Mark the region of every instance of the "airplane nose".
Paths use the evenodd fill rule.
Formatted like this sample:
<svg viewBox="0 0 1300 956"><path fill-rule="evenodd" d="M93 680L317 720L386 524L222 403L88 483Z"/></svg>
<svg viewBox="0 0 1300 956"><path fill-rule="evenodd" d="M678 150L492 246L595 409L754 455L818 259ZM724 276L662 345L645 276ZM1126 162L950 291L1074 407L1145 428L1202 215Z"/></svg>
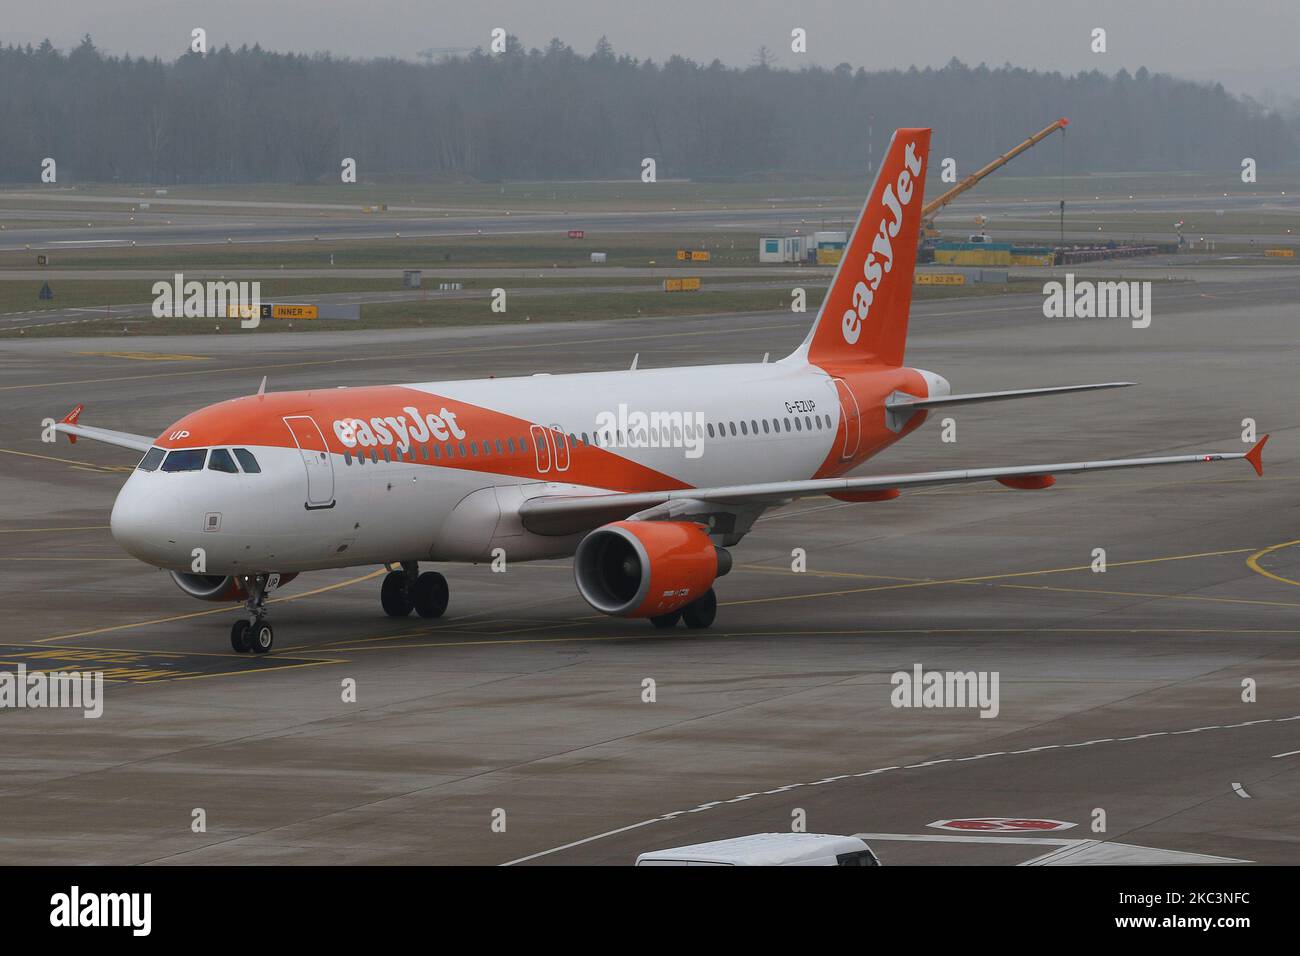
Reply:
<svg viewBox="0 0 1300 956"><path fill-rule="evenodd" d="M157 497L138 473L132 475L117 496L110 517L111 534L118 545L129 554L147 563L162 565L175 546L166 539L167 532L158 519Z"/></svg>

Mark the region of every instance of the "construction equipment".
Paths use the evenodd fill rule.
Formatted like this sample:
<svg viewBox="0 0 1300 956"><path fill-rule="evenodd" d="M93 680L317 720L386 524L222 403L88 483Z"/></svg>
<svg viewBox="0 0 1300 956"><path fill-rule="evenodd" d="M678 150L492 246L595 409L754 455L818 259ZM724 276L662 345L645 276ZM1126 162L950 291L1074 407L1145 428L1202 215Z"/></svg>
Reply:
<svg viewBox="0 0 1300 956"><path fill-rule="evenodd" d="M971 188L991 173L1007 163L1016 156L1043 140L1058 129L1064 129L1069 123L1067 118L1062 117L965 178L944 193L923 206L921 214L921 222L922 250L932 249L934 241L940 237L940 232L933 220L937 212L957 197Z"/></svg>

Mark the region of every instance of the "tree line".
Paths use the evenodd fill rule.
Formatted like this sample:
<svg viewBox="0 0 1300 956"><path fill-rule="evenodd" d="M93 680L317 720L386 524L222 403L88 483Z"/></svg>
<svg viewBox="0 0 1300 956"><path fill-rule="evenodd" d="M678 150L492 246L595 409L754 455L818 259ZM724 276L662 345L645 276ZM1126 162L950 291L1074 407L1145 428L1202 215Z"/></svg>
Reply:
<svg viewBox="0 0 1300 956"><path fill-rule="evenodd" d="M276 53L255 46L180 55L175 61L103 54L89 37L66 54L49 44L0 47L0 182L38 182L43 158L56 159L59 183L90 182L174 183L337 182L343 157L355 158L360 179L467 177L490 181L504 179L637 178L644 157L655 158L659 178L850 174L865 170L869 154L879 158L892 128L907 125L933 126L935 156L953 156L962 172L983 163L1061 115L1070 117L1065 160L1069 171L1239 170L1243 157L1253 157L1262 169L1296 165L1297 128L1281 116L1211 85L1146 71L1067 74L951 62L941 68L876 71L853 67L777 69L763 56L745 69L675 57L659 62L618 55L604 39L586 56L555 39L544 49L527 49L511 36L503 53L474 52L430 62ZM1054 173L1062 166L1062 147L1033 149L1015 162L1017 172Z"/></svg>

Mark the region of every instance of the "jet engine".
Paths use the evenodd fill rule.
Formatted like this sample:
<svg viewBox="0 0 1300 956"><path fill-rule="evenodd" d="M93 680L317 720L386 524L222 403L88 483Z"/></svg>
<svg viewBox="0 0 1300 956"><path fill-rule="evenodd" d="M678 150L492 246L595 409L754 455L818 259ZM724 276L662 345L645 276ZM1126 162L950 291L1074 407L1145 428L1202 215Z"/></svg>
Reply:
<svg viewBox="0 0 1300 956"><path fill-rule="evenodd" d="M635 618L655 617L672 613L708 593L715 579L731 571L731 553L714 545L702 525L691 522L643 521L618 521L595 529L580 542L575 555L574 572L579 593L594 609L610 615Z"/></svg>
<svg viewBox="0 0 1300 956"><path fill-rule="evenodd" d="M245 576L230 576L184 573L172 571L170 575L180 589L190 596L201 600L215 602L243 602L249 597ZM295 578L296 572L284 575L272 574L268 583L267 592L271 591Z"/></svg>

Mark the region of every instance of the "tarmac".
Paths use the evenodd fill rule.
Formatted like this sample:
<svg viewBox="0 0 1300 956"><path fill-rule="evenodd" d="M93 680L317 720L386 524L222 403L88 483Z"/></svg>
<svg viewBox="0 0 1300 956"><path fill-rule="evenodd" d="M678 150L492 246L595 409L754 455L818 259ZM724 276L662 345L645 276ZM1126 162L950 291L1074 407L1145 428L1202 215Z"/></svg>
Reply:
<svg viewBox="0 0 1300 956"><path fill-rule="evenodd" d="M1245 449L1242 419L1270 434L1263 479L1242 462L1067 477L1042 492L978 485L913 491L890 503L801 502L767 513L735 551L736 570L718 582L719 616L710 631L665 631L596 614L576 594L569 562L446 567L452 602L444 619L387 619L378 606L379 568L352 568L298 577L272 606L278 647L265 659L231 653L226 634L235 609L196 602L116 547L106 527L114 496L138 455L94 442L43 444L40 423L84 402L83 424L153 434L195 407L254 391L265 374L269 390L627 367L638 352L640 368L781 356L801 341L811 316L778 313L356 333L0 340L0 518L0 668L104 670L104 712L0 709L0 863L199 864L270 863L630 864L641 851L772 830L865 834L885 864L1300 861L1300 538L1296 305L1300 277L1227 272L1218 282L1157 284L1149 329L1120 320L1044 319L1038 294L929 301L915 305L907 361L947 376L957 392L1130 379L1140 388L956 409L956 443L942 443L938 418L861 470L868 473ZM997 717L969 708L895 707L893 674L923 670L998 675Z"/></svg>

